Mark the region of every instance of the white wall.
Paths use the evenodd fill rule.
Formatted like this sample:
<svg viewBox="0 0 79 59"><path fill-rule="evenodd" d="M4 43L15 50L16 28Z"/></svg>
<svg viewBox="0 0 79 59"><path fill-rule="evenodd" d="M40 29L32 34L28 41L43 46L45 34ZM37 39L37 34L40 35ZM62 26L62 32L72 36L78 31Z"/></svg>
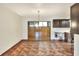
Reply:
<svg viewBox="0 0 79 59"><path fill-rule="evenodd" d="M22 39L26 39L27 41L28 37L28 20L23 20L22 23Z"/></svg>
<svg viewBox="0 0 79 59"><path fill-rule="evenodd" d="M1 7L0 5L0 54L1 54L10 48L18 42L20 41L21 33L21 17L15 13L11 11L4 7Z"/></svg>
<svg viewBox="0 0 79 59"><path fill-rule="evenodd" d="M79 56L79 34L74 34L74 54L75 56Z"/></svg>

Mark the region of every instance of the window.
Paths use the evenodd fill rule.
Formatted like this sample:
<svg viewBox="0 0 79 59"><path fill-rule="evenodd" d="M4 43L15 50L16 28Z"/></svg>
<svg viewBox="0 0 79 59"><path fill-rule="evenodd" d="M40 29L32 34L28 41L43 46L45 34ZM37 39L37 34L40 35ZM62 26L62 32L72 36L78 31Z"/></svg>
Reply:
<svg viewBox="0 0 79 59"><path fill-rule="evenodd" d="M41 26L47 27L47 22L43 22L43 25Z"/></svg>
<svg viewBox="0 0 79 59"><path fill-rule="evenodd" d="M37 27L35 28L42 27L46 27L50 26L50 22L48 21L29 21L29 27Z"/></svg>

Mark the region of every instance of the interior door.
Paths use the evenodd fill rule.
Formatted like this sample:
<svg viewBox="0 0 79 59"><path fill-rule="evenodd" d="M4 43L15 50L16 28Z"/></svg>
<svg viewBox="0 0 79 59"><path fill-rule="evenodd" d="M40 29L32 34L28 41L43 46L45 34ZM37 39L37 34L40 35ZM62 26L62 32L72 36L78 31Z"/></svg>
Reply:
<svg viewBox="0 0 79 59"><path fill-rule="evenodd" d="M35 40L35 34L34 27L29 27L28 30L28 36L29 40Z"/></svg>
<svg viewBox="0 0 79 59"><path fill-rule="evenodd" d="M28 39L31 40L50 40L50 29L51 25L50 27L50 21L29 21L28 24Z"/></svg>
<svg viewBox="0 0 79 59"><path fill-rule="evenodd" d="M49 29L51 28L47 27L42 27L41 32L42 33L41 36L41 40L50 40L50 30Z"/></svg>

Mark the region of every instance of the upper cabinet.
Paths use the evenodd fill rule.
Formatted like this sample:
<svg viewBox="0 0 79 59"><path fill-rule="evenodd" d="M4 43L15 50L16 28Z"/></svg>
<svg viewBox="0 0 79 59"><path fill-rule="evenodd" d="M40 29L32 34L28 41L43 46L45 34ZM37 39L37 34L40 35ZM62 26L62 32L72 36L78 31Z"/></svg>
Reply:
<svg viewBox="0 0 79 59"><path fill-rule="evenodd" d="M56 28L69 28L70 27L70 23L69 19L54 19L53 22L53 27Z"/></svg>
<svg viewBox="0 0 79 59"><path fill-rule="evenodd" d="M74 34L79 34L79 3L75 4L71 6L71 11L70 9L71 13L71 33Z"/></svg>

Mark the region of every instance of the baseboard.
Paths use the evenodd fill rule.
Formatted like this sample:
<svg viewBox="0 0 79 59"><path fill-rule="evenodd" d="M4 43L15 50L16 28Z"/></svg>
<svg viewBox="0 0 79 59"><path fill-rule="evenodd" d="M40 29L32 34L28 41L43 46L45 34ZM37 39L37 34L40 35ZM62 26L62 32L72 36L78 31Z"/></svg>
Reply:
<svg viewBox="0 0 79 59"><path fill-rule="evenodd" d="M1 54L0 56L2 56L6 53L12 49L16 46L23 41L25 41L25 39L24 39L22 40L21 40L15 44L10 48Z"/></svg>

